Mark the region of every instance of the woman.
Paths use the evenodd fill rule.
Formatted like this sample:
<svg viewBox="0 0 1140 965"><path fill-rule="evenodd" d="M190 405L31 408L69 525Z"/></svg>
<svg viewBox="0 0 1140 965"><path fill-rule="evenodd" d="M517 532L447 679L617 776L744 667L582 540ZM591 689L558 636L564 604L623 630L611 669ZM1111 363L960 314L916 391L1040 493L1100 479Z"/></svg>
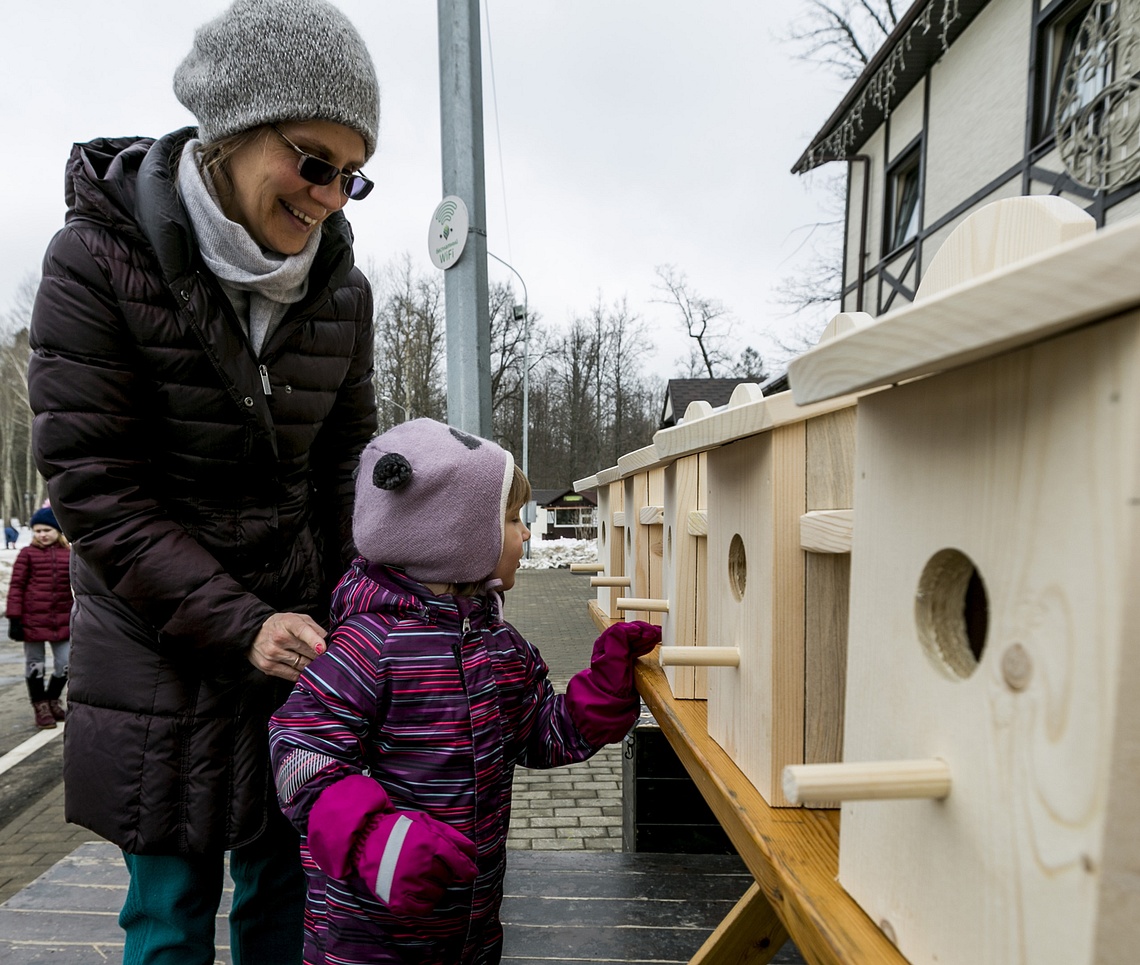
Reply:
<svg viewBox="0 0 1140 965"><path fill-rule="evenodd" d="M210 963L226 851L235 885L229 930L236 961L300 963L303 886L296 835L276 810L268 766L266 722L302 669L322 650L330 587L351 559L352 471L376 424L372 379L372 292L353 264L350 229L340 209L372 187L360 170L375 148L379 116L376 73L364 42L342 14L324 0L240 0L197 31L192 50L175 74L174 92L199 123L159 139L100 139L75 147L67 169L67 223L49 245L32 321L29 378L36 458L63 530L71 541L75 611L64 772L66 817L121 846L132 878L120 922L126 933L124 962Z"/></svg>

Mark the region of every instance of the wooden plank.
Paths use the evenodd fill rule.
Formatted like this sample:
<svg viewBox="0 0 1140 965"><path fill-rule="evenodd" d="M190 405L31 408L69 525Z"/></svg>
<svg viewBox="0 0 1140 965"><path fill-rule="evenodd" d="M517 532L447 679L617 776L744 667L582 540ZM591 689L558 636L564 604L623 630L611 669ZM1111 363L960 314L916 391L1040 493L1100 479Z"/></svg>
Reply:
<svg viewBox="0 0 1140 965"><path fill-rule="evenodd" d="M833 555L805 554L804 702L804 763L836 762L842 759L850 569L850 553L853 524L855 439L857 406L853 405L806 422L806 513L801 518L800 532L803 549L825 549ZM817 801L808 806L837 807L837 802Z"/></svg>
<svg viewBox="0 0 1140 965"><path fill-rule="evenodd" d="M697 610L697 594L698 538L689 533L687 524L690 515L698 506L699 462L697 455L676 460L665 468L663 476L664 525L663 592L671 602L670 610L662 620L662 640L667 646L697 646L697 622L705 619L705 614ZM691 667L677 667L666 670L675 698L695 698L695 670Z"/></svg>
<svg viewBox="0 0 1140 965"><path fill-rule="evenodd" d="M842 554L851 552L854 529L854 516L852 510L818 510L805 512L800 518L800 544L802 549L810 553Z"/></svg>
<svg viewBox="0 0 1140 965"><path fill-rule="evenodd" d="M661 459L669 459L704 451L786 425L801 422L853 404L856 397L827 399L811 405L802 404L793 399L791 390L735 407L715 410L710 416L693 423L686 423L660 430L654 436L654 445Z"/></svg>
<svg viewBox="0 0 1140 965"><path fill-rule="evenodd" d="M1089 960L1100 910L1135 887L1135 877L1116 879L1103 869L1120 854L1121 870L1137 867L1136 771L1129 771L1137 732L1114 734L1120 700L1136 703L1138 693L1119 689L1137 640L1136 627L1123 621L1137 584L1134 532L1140 477L1140 313L1135 313L865 398L859 409L855 509L861 532L853 555L844 759L871 762L940 757L952 768L954 791L943 801L852 802L844 805L840 881L875 921L889 923L908 959L945 965L1050 964ZM972 606L956 573L973 571L986 598ZM1115 920L1128 937L1116 949L1140 945L1140 917ZM1123 792L1132 817L1109 819L1104 803ZM984 627L968 617L984 613Z"/></svg>
<svg viewBox="0 0 1140 965"><path fill-rule="evenodd" d="M792 360L788 371L792 394L799 404L813 404L837 396L928 375L1009 351L1120 313L1140 304L1140 274L1134 268L1140 261L1140 220L1131 219L1050 249L1045 253L1000 269L972 282L957 285L878 318L874 324L852 330Z"/></svg>
<svg viewBox="0 0 1140 965"><path fill-rule="evenodd" d="M768 965L788 939L787 930L755 881L691 959L688 965Z"/></svg>
<svg viewBox="0 0 1140 965"><path fill-rule="evenodd" d="M674 700L658 662L652 656L640 659L635 672L639 692L670 743L803 956L813 965L907 965L904 959L836 881L839 823L837 811L771 808L720 746L708 736L707 703L699 700Z"/></svg>
<svg viewBox="0 0 1140 965"><path fill-rule="evenodd" d="M780 783L783 766L803 762L804 662L804 555L799 546L799 519L805 508L805 425L800 421L708 452L709 643L738 648L742 654L739 670L708 670L709 731L771 804L786 804Z"/></svg>
<svg viewBox="0 0 1140 965"><path fill-rule="evenodd" d="M651 505L641 509L639 516L639 522L643 525L652 526L656 525L658 526L663 525L664 519L664 507L660 505Z"/></svg>
<svg viewBox="0 0 1140 965"><path fill-rule="evenodd" d="M707 512L703 509L690 512L687 521L687 530L690 535L700 537L707 536L708 530Z"/></svg>

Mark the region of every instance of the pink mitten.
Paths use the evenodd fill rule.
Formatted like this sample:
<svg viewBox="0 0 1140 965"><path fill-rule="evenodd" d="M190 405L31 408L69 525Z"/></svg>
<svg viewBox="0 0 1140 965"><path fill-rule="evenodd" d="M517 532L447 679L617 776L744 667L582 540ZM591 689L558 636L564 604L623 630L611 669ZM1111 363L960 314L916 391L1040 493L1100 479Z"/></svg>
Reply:
<svg viewBox="0 0 1140 965"><path fill-rule="evenodd" d="M573 676L567 688L567 700L571 716L582 735L596 747L620 740L637 717L638 699L634 688L633 663L635 659L651 651L661 639L660 627L639 621L613 624L595 640L590 667Z"/></svg>
<svg viewBox="0 0 1140 965"><path fill-rule="evenodd" d="M461 832L423 812L391 810L388 794L370 778L354 774L325 789L310 812L307 839L309 850L319 867L333 878L345 879L357 875L377 897L397 915L419 918L430 914L448 886L471 884L477 875L475 845Z"/></svg>

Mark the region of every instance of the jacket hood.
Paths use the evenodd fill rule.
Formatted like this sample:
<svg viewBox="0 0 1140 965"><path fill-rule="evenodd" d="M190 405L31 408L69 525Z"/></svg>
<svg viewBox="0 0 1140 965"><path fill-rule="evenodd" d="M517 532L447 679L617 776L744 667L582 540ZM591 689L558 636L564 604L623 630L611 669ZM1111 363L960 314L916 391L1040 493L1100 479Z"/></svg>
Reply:
<svg viewBox="0 0 1140 965"><path fill-rule="evenodd" d="M443 624L469 617L474 621L499 623L498 608L489 596L456 597L451 595L435 596L428 588L396 569L358 557L333 592L330 615L334 626L359 613L387 613L398 619L414 616L421 619L428 618L436 623Z"/></svg>

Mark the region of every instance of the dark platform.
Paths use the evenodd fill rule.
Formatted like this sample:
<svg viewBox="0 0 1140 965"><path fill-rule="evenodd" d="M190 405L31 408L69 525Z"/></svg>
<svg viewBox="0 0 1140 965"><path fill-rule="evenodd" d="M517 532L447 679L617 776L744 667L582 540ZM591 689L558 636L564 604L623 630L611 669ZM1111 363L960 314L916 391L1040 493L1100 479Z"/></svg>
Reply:
<svg viewBox="0 0 1140 965"><path fill-rule="evenodd" d="M509 851L502 912L505 934L503 962L515 965L593 964L687 963L752 882L739 857L723 855ZM76 965L119 960L123 943L116 919L126 889L126 871L117 848L103 842L83 845L0 907L0 960L9 965L51 962L55 965ZM217 961L227 965L230 960L225 922L219 918ZM804 962L790 943L772 961L786 965Z"/></svg>

